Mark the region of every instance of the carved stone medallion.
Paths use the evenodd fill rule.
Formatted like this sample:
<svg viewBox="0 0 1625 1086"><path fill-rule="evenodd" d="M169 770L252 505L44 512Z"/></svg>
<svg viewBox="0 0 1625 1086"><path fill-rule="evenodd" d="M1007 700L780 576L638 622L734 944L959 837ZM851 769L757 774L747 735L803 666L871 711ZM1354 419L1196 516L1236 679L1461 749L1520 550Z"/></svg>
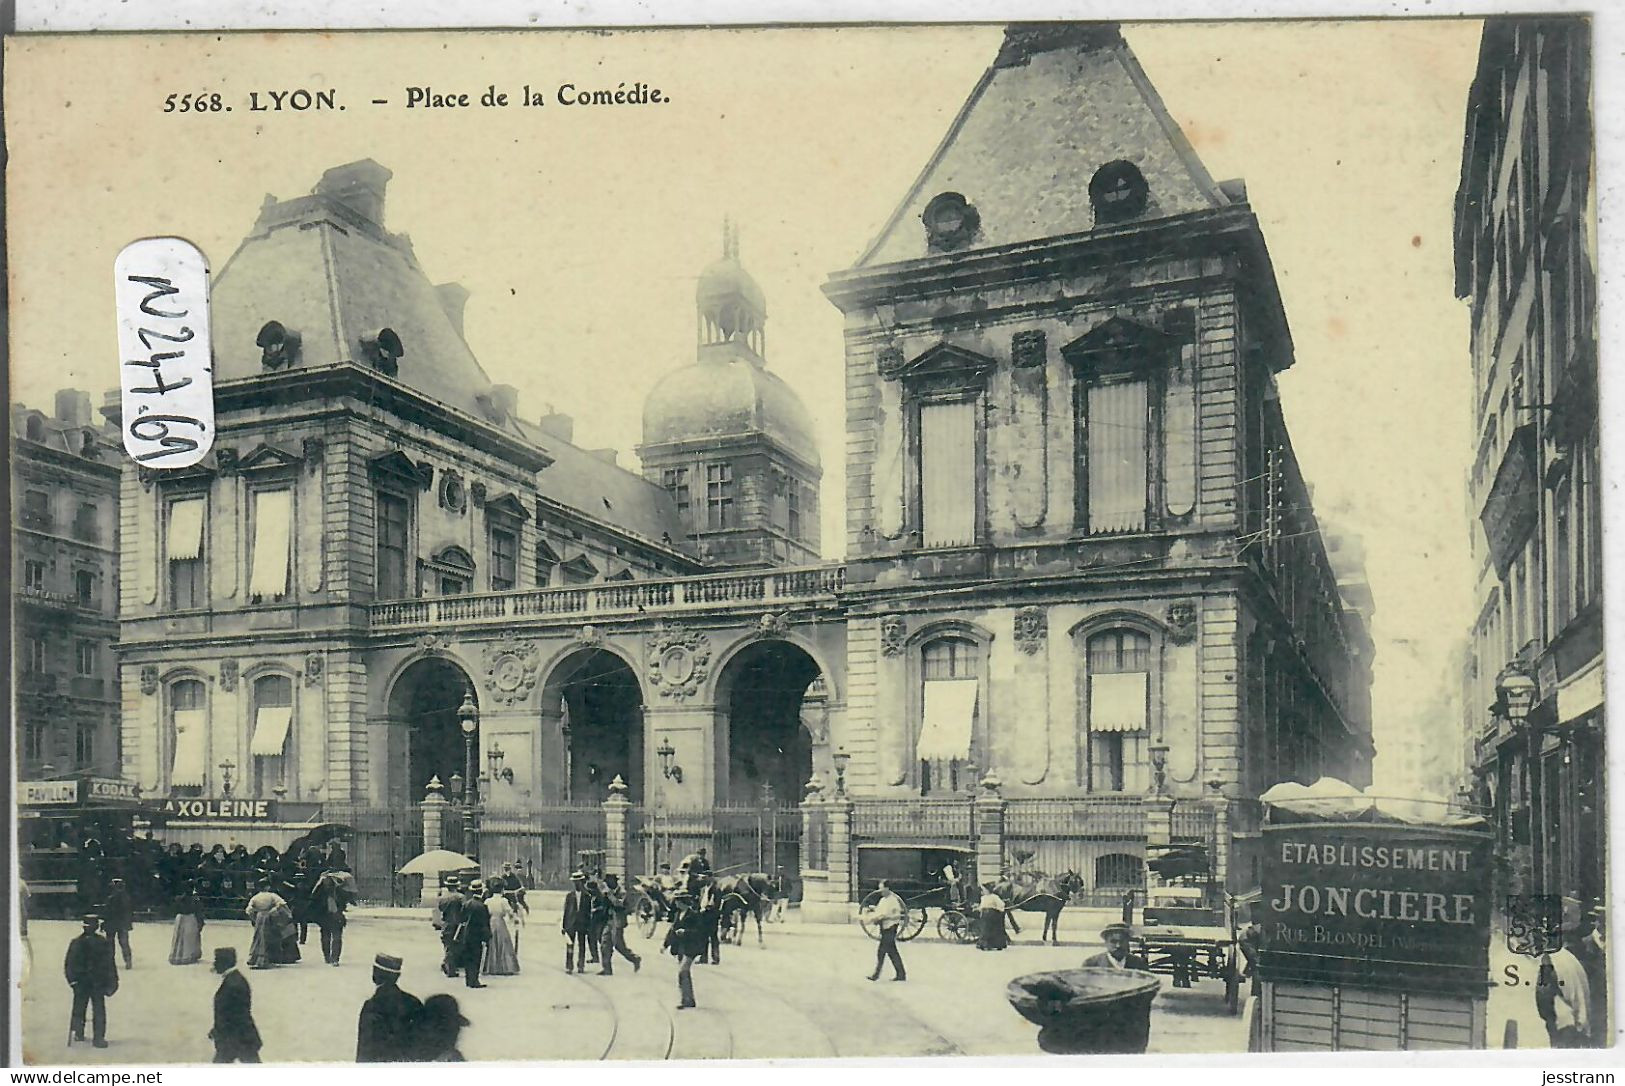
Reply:
<svg viewBox="0 0 1625 1086"><path fill-rule="evenodd" d="M157 666L148 664L141 667L140 672L140 687L143 694L149 696L156 693L159 683L159 671Z"/></svg>
<svg viewBox="0 0 1625 1086"><path fill-rule="evenodd" d="M219 684L222 690L228 692L235 691L238 685L239 675L239 662L233 659L228 659L221 662L219 672Z"/></svg>
<svg viewBox="0 0 1625 1086"><path fill-rule="evenodd" d="M323 679L325 657L320 653L310 653L306 655L304 672L306 685L312 687L320 685Z"/></svg>
<svg viewBox="0 0 1625 1086"><path fill-rule="evenodd" d="M576 642L585 647L597 648L603 646L604 640L602 632L593 625L584 625L577 630L575 637Z"/></svg>
<svg viewBox="0 0 1625 1086"><path fill-rule="evenodd" d="M886 346L877 351L876 356L878 373L883 377L892 377L901 371L905 363L905 357L901 348L897 346Z"/></svg>
<svg viewBox="0 0 1625 1086"><path fill-rule="evenodd" d="M900 655L904 650L907 633L907 627L904 618L899 615L889 615L882 618L880 625L882 655L893 657Z"/></svg>
<svg viewBox="0 0 1625 1086"><path fill-rule="evenodd" d="M432 633L426 633L418 638L418 647L425 653L429 655L437 655L446 651L449 646L449 642L439 635Z"/></svg>
<svg viewBox="0 0 1625 1086"><path fill-rule="evenodd" d="M784 637L789 631L789 623L784 615L767 612L759 617L757 625L753 631L753 635L759 637Z"/></svg>
<svg viewBox="0 0 1625 1086"><path fill-rule="evenodd" d="M1015 617L1014 635L1017 644L1024 653L1032 655L1042 650L1047 637L1047 612L1041 607L1024 607L1018 611Z"/></svg>
<svg viewBox="0 0 1625 1086"><path fill-rule="evenodd" d="M667 625L659 628L649 639L647 678L662 696L681 702L694 695L708 675L711 652L707 635L675 625Z"/></svg>
<svg viewBox="0 0 1625 1086"><path fill-rule="evenodd" d="M497 702L504 704L514 704L527 698L536 685L538 668L539 649L535 642L518 639L510 630L497 642L487 645L484 650L490 687Z"/></svg>
<svg viewBox="0 0 1625 1086"><path fill-rule="evenodd" d="M1045 332L1041 330L1025 330L1014 334L1012 341L1012 364L1019 368L1025 368L1041 366L1045 363L1047 353Z"/></svg>

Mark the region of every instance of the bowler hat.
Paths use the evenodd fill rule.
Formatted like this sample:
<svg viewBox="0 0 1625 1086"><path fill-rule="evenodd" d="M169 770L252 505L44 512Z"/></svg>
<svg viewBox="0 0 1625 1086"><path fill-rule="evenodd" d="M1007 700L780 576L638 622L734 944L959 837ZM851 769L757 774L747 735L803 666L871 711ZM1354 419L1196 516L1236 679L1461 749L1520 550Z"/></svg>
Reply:
<svg viewBox="0 0 1625 1086"><path fill-rule="evenodd" d="M214 951L213 969L217 972L222 972L236 966L238 961L236 947L216 947Z"/></svg>
<svg viewBox="0 0 1625 1086"><path fill-rule="evenodd" d="M455 1021L458 1025L466 1026L472 1024L461 1013L456 998L447 994L431 995L423 1002L422 1017L429 1020L443 1019L447 1021Z"/></svg>
<svg viewBox="0 0 1625 1086"><path fill-rule="evenodd" d="M402 958L380 952L375 956L374 965L375 969L398 975L402 972L403 962Z"/></svg>

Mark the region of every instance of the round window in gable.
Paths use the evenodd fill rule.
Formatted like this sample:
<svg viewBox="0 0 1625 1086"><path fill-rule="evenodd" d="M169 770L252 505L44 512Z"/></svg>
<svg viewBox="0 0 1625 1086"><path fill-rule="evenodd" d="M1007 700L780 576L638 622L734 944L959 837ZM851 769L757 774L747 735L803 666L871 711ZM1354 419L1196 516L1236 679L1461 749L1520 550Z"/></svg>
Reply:
<svg viewBox="0 0 1625 1086"><path fill-rule="evenodd" d="M1103 166L1096 172L1089 185L1089 195L1096 224L1124 222L1136 218L1144 212L1148 197L1148 185L1141 171L1132 163L1125 160L1116 160Z"/></svg>
<svg viewBox="0 0 1625 1086"><path fill-rule="evenodd" d="M980 218L976 208L957 192L943 192L929 202L921 216L927 233L928 248L935 251L951 251L969 245L979 232Z"/></svg>

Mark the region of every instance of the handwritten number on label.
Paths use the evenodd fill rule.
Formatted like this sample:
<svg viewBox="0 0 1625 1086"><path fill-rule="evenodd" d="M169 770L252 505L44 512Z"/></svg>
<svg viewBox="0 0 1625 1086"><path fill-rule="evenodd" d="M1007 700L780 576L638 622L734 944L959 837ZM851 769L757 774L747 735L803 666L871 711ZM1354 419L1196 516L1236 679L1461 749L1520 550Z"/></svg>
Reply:
<svg viewBox="0 0 1625 1086"><path fill-rule="evenodd" d="M134 461L156 468L184 468L198 463L211 449L214 436L214 406L208 302L208 264L200 250L182 238L146 238L127 245L115 261L115 284L119 331L122 418L125 448Z"/></svg>

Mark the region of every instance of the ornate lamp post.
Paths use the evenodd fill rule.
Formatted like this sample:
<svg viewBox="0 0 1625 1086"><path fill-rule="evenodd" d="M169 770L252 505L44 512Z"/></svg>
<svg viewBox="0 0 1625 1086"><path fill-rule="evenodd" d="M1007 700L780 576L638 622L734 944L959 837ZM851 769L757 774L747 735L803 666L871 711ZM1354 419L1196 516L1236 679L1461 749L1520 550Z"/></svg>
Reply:
<svg viewBox="0 0 1625 1086"><path fill-rule="evenodd" d="M1540 821L1543 793L1540 764L1541 729L1529 725L1529 716L1538 699L1538 681L1532 669L1521 661L1513 661L1503 668L1496 681L1499 710L1510 723L1514 731L1523 733L1526 743L1524 755L1528 784L1528 819L1531 866L1531 892L1541 893L1544 884L1542 835Z"/></svg>
<svg viewBox="0 0 1625 1086"><path fill-rule="evenodd" d="M845 778L846 767L852 757L842 746L837 749L832 758L836 774L836 794L838 798L846 797Z"/></svg>
<svg viewBox="0 0 1625 1086"><path fill-rule="evenodd" d="M222 772L222 779L221 786L223 798L230 798L233 786L231 776L232 772L237 768L235 763L230 759L226 759L217 765Z"/></svg>
<svg viewBox="0 0 1625 1086"><path fill-rule="evenodd" d="M680 785L683 781L683 768L674 761L676 752L674 747L670 744L669 739L663 738L661 744L656 750L663 777Z"/></svg>
<svg viewBox="0 0 1625 1086"><path fill-rule="evenodd" d="M464 698L457 710L457 716L465 741L465 762L463 815L464 833L464 849L471 858L478 860L477 806L479 801L477 752L475 738L479 720L478 711L473 699L473 691L471 686L465 692Z"/></svg>
<svg viewBox="0 0 1625 1086"><path fill-rule="evenodd" d="M1164 743L1158 743L1150 745L1149 750L1152 772L1152 790L1155 795L1163 795L1166 790L1166 768L1169 751L1168 745Z"/></svg>

